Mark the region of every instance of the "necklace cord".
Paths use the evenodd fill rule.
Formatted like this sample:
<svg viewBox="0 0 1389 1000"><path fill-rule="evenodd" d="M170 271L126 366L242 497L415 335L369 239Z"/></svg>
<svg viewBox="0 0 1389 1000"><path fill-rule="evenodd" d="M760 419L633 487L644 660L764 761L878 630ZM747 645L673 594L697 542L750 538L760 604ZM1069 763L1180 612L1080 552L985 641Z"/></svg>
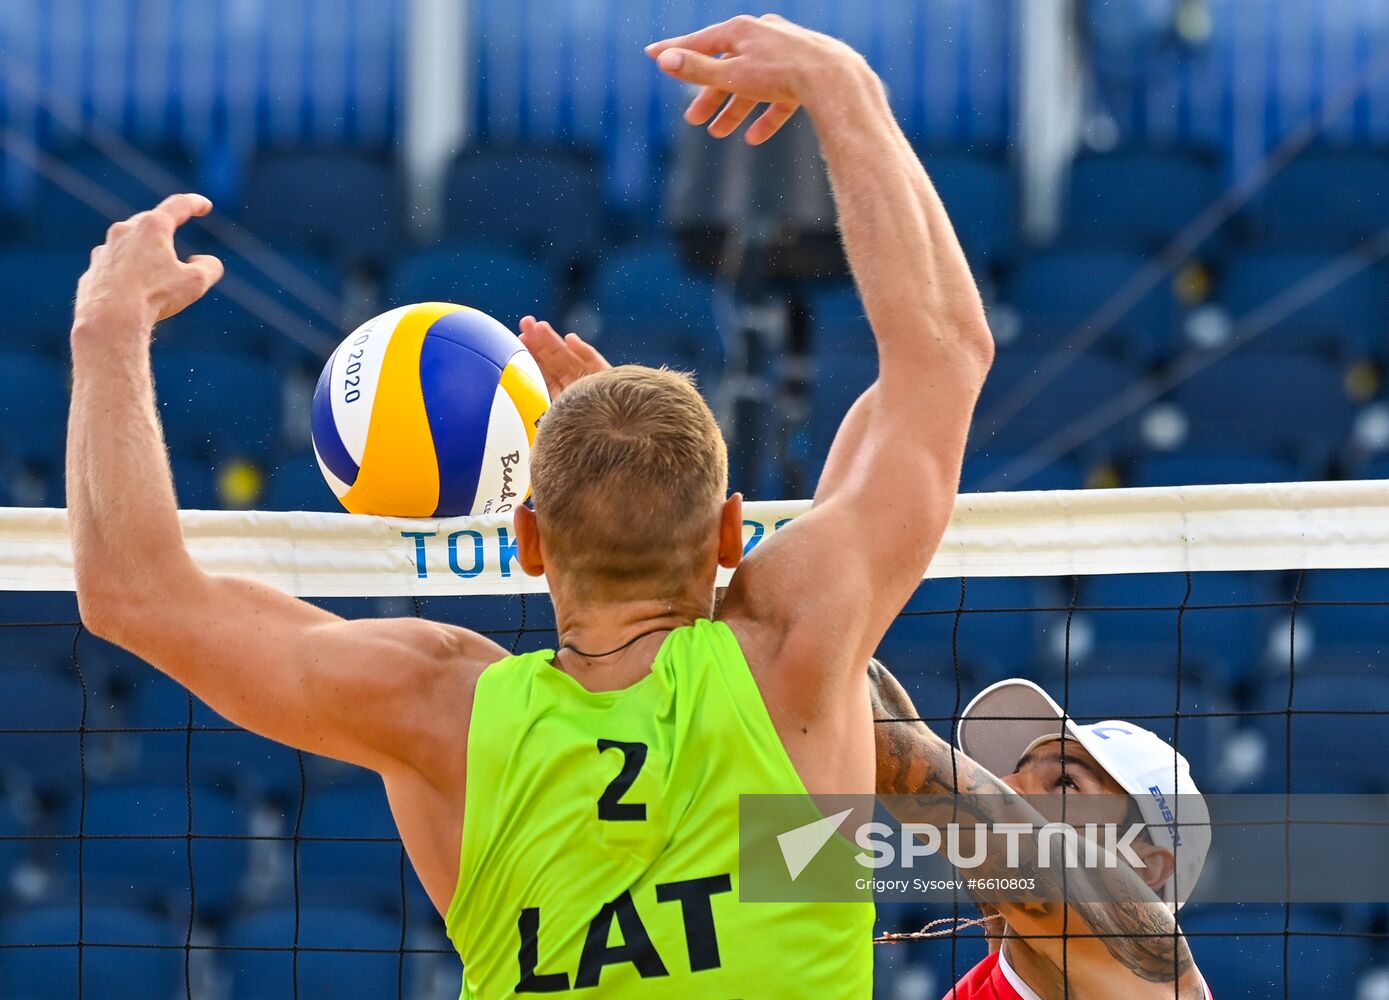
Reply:
<svg viewBox="0 0 1389 1000"><path fill-rule="evenodd" d="M588 653L569 643L560 644L559 650L567 650L581 657L588 659L598 659L614 655L627 649L642 639L660 632L666 632L673 631L668 627L663 626L639 633L620 645L608 651L597 653Z"/></svg>

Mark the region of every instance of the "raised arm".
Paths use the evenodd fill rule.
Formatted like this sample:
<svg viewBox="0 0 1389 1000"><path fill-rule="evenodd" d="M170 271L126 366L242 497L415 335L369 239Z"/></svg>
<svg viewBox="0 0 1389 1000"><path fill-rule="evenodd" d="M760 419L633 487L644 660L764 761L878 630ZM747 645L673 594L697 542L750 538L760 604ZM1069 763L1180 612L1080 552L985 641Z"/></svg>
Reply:
<svg viewBox="0 0 1389 1000"><path fill-rule="evenodd" d="M804 672L804 680L861 677L862 666L922 577L951 515L968 425L994 350L980 299L944 207L890 111L882 85L861 57L837 41L772 17L741 17L650 49L665 72L704 87L685 117L701 123L728 99L710 128L716 136L728 135L761 103L770 107L748 130L748 141L761 142L803 105L817 129L834 189L844 243L875 337L880 376L854 407L834 445L812 511L756 549L737 574L724 605L726 619L744 623L743 632L753 644L765 633L768 647Z"/></svg>
<svg viewBox="0 0 1389 1000"><path fill-rule="evenodd" d="M176 194L158 207L112 227L79 285L72 333L73 387L67 450L67 491L79 607L89 629L131 650L182 684L232 721L277 741L386 772L424 760L442 768L459 745L459 719L432 706L471 704L471 686L481 665L504 654L494 644L463 630L417 620L350 622L256 582L206 574L193 563L182 541L174 491L154 398L149 351L154 324L198 300L222 275L221 263L210 257L177 258L173 240L177 227L212 208L206 197Z"/></svg>

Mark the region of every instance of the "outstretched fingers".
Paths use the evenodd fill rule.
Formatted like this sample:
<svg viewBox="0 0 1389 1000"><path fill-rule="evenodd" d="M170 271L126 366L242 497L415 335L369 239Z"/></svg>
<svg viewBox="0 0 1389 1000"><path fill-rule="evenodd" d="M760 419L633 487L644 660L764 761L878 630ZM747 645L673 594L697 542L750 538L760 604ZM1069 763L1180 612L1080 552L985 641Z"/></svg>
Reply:
<svg viewBox="0 0 1389 1000"><path fill-rule="evenodd" d="M192 218L209 215L213 207L210 199L200 194L192 193L181 193L168 196L152 212L172 222L174 227L182 226Z"/></svg>
<svg viewBox="0 0 1389 1000"><path fill-rule="evenodd" d="M684 49L711 55L732 51L736 43L736 38L745 23L743 17L736 17L689 34L669 38L652 43L646 47L645 52L654 59L671 49Z"/></svg>
<svg viewBox="0 0 1389 1000"><path fill-rule="evenodd" d="M204 293L219 281L224 275L224 265L220 259L212 255L200 254L189 256L185 262L185 267L194 275L201 289L200 294Z"/></svg>
<svg viewBox="0 0 1389 1000"><path fill-rule="evenodd" d="M732 56L717 58L694 51L678 48L672 48L661 52L657 59L658 67L668 75L685 82L730 92L737 90L735 82L737 72L741 68L740 57Z"/></svg>
<svg viewBox="0 0 1389 1000"><path fill-rule="evenodd" d="M794 115L798 109L798 105L784 102L778 102L770 105L764 113L750 126L745 134L746 141L753 145L760 145L774 136Z"/></svg>
<svg viewBox="0 0 1389 1000"><path fill-rule="evenodd" d="M709 127L710 134L717 138L725 138L733 133L747 118L758 105L756 101L735 95L722 110Z"/></svg>
<svg viewBox="0 0 1389 1000"><path fill-rule="evenodd" d="M570 333L565 338L565 343L571 354L583 367L587 374L609 369L611 366L604 356L575 333Z"/></svg>
<svg viewBox="0 0 1389 1000"><path fill-rule="evenodd" d="M728 98L728 92L714 87L703 87L684 113L684 120L690 125L697 126L705 124L715 114Z"/></svg>

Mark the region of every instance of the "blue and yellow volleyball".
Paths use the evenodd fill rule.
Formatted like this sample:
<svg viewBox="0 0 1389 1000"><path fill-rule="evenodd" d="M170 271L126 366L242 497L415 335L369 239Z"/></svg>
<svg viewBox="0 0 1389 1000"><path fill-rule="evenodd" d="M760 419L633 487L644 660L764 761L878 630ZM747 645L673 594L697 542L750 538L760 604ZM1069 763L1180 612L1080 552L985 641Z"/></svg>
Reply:
<svg viewBox="0 0 1389 1000"><path fill-rule="evenodd" d="M354 513L403 517L444 517L473 514L505 514L527 499L530 491L530 457L540 420L550 401L539 367L515 335L491 316L466 306L432 302L399 307L367 321L344 340L325 365L314 394L311 417L313 446L322 474L345 509Z"/></svg>

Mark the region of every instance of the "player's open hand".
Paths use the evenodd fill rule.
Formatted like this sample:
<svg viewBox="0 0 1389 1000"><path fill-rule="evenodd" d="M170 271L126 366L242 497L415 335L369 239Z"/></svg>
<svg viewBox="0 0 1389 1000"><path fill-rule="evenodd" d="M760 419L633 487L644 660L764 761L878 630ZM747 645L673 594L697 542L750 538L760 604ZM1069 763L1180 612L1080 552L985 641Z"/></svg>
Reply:
<svg viewBox="0 0 1389 1000"><path fill-rule="evenodd" d="M813 112L815 95L834 85L835 69L862 63L861 57L841 41L799 26L771 13L758 18L745 14L690 34L655 42L645 50L669 76L703 87L685 113L686 122L701 126L719 111L708 129L713 136L723 139L734 132L760 104L769 106L747 131L745 140L754 145L767 141L805 104Z"/></svg>
<svg viewBox="0 0 1389 1000"><path fill-rule="evenodd" d="M600 353L574 332L562 338L549 322L536 320L532 315L521 319L521 341L535 359L544 377L552 401L581 376L605 370L612 367Z"/></svg>
<svg viewBox="0 0 1389 1000"><path fill-rule="evenodd" d="M199 194L174 194L157 207L110 226L105 243L92 250L90 266L79 282L75 309L76 321L114 319L149 325L174 315L199 299L223 276L223 264L215 257L199 254L180 261L173 242L177 229L194 217L207 215L213 207L209 199Z"/></svg>

